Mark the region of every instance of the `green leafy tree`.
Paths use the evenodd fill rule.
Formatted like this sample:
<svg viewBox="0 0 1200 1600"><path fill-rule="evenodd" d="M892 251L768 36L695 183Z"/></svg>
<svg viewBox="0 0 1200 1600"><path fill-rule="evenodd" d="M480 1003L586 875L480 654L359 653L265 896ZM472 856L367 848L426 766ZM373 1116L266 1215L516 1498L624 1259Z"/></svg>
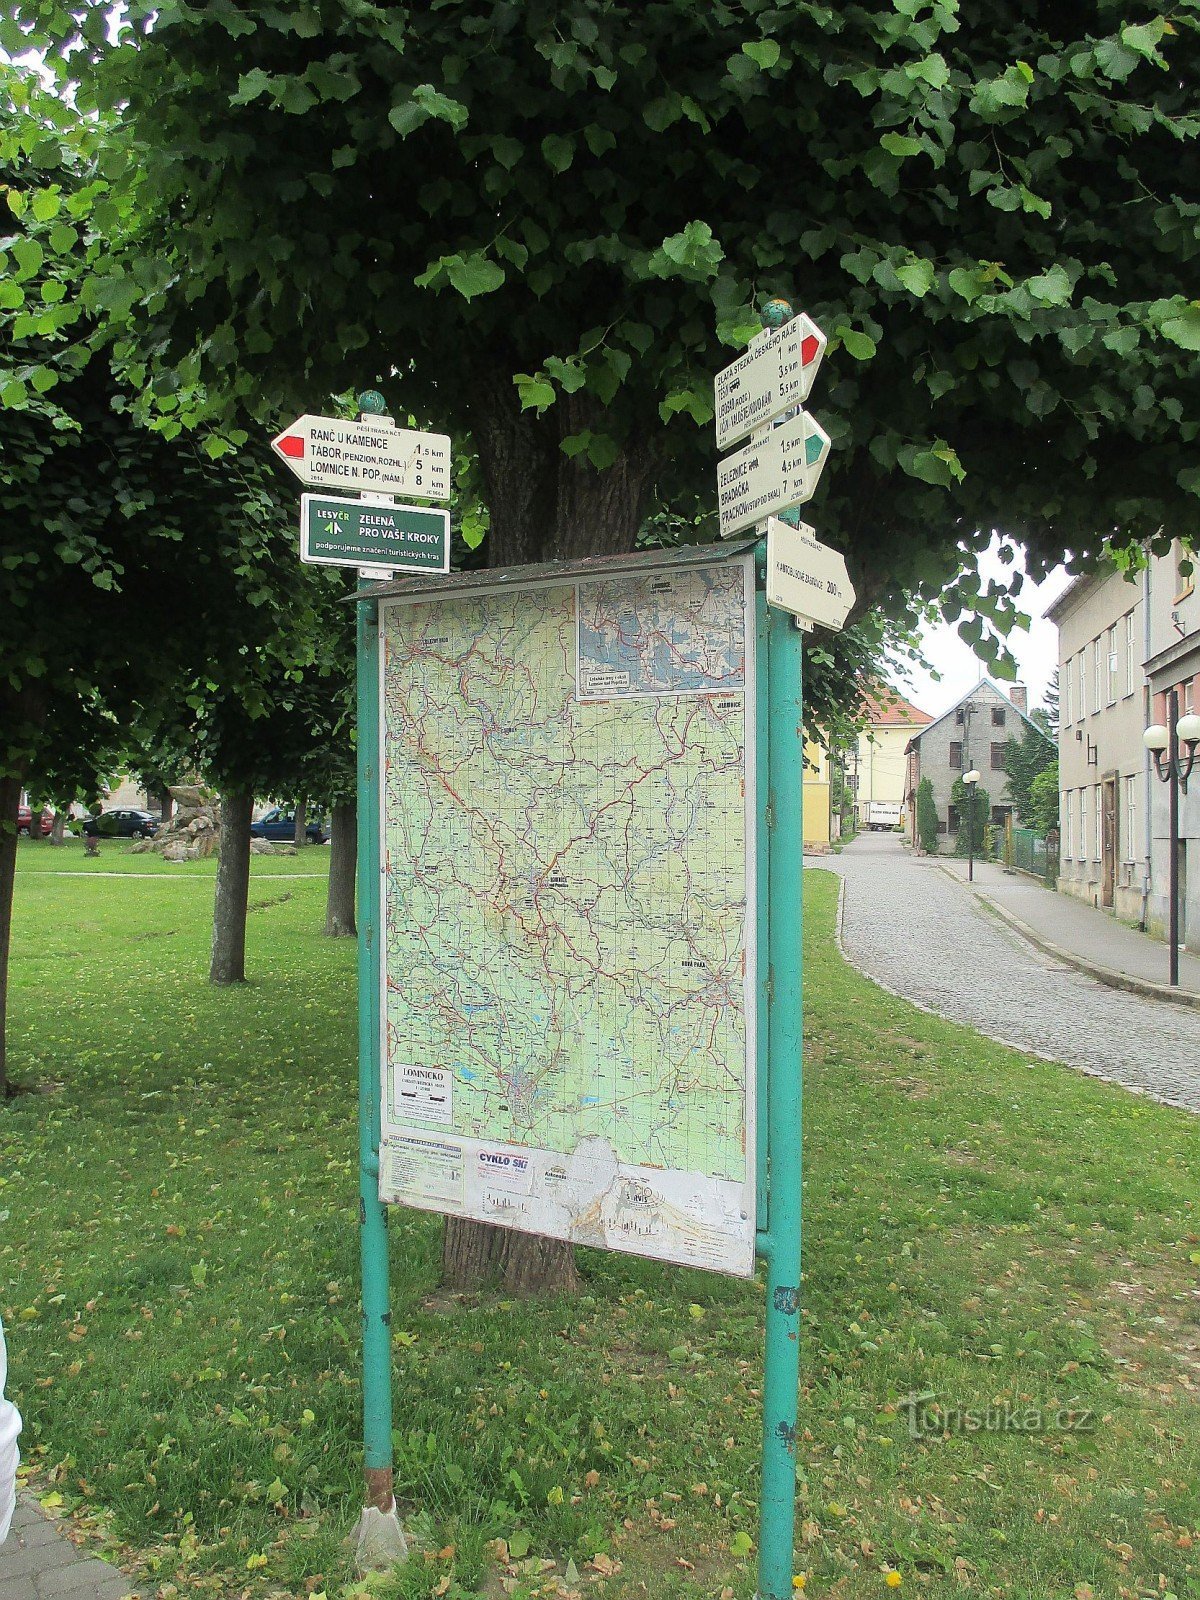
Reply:
<svg viewBox="0 0 1200 1600"><path fill-rule="evenodd" d="M1043 704L1030 712L1031 719L1053 743L1057 744L1060 709L1059 671L1055 668L1046 690Z"/></svg>
<svg viewBox="0 0 1200 1600"><path fill-rule="evenodd" d="M121 141L112 154L138 204L93 295L109 318L138 328L119 348L168 427L314 403L374 376L415 415L472 435L482 472L494 563L628 548L649 506L712 497L711 374L757 329L756 302L798 284L832 343L814 403L836 444L818 511L822 534L846 550L863 609L917 592L966 608L969 643L1012 613L1000 588L957 575L962 544L979 549L996 525L1027 541L1033 573L1073 552L1190 529L1200 477L1187 452L1200 325L1190 283L1195 227L1182 174L1195 159L1197 31L1191 13L1128 20L1117 7L1042 9L1017 4L758 8L603 0L468 0L452 7L246 3L232 8L133 0L113 30L90 5L14 3L0 45L48 47L83 109L121 107Z"/></svg>
<svg viewBox="0 0 1200 1600"><path fill-rule="evenodd" d="M1005 793L1013 805L1018 819L1024 823L1029 815L1031 786L1036 776L1056 761L1056 747L1049 735L1034 726L1026 725L1020 737L1010 737L1005 744Z"/></svg>
<svg viewBox="0 0 1200 1600"><path fill-rule="evenodd" d="M917 808L917 829L922 849L929 855L937 854L939 846L938 815L931 778L925 777L918 784L916 804Z"/></svg>
<svg viewBox="0 0 1200 1600"><path fill-rule="evenodd" d="M1060 799L1058 762L1056 761L1036 775L1032 781L1029 808L1025 821L1030 828L1043 837L1060 827L1059 816Z"/></svg>
<svg viewBox="0 0 1200 1600"><path fill-rule="evenodd" d="M35 78L0 67L0 183L17 232L2 242L10 276L0 282L0 634L5 643L0 675L0 1090L6 1079L3 1024L15 861L15 813L21 786L61 800L95 795L136 731L141 739L177 725L180 697L191 695L193 712L218 691L240 695L240 708L270 725L265 685L316 661L333 626L346 639L354 621L331 601L323 630L316 628L316 599L335 579L301 569L294 558L293 506L263 448L211 464L229 445L202 433L147 429L132 416L128 395L115 380L94 316L86 313L108 228L121 210L104 175L110 154L106 129L40 89Z"/></svg>
<svg viewBox="0 0 1200 1600"><path fill-rule="evenodd" d="M977 857L989 853L985 847L986 835L990 822L990 794L981 784L967 785L960 776L952 785L951 802L956 808L959 820L955 846L956 855L967 855L971 850Z"/></svg>

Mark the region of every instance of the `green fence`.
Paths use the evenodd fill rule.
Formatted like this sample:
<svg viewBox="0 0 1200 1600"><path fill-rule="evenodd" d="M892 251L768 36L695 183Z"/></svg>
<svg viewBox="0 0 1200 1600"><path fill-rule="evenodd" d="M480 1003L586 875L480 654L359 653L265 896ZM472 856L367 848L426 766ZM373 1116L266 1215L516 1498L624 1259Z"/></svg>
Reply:
<svg viewBox="0 0 1200 1600"><path fill-rule="evenodd" d="M1009 832L1008 865L1049 881L1057 875L1057 852L1047 846L1047 840L1030 829L1014 826Z"/></svg>

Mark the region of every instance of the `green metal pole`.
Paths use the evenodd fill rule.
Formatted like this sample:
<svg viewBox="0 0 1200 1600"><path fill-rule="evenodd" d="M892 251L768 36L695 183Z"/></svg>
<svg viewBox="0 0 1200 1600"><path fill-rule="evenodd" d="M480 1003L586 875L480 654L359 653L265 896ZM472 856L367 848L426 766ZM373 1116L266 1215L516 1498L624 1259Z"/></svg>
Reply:
<svg viewBox="0 0 1200 1600"><path fill-rule="evenodd" d="M767 887L769 880L768 776L766 754L768 747L768 671L767 654L768 610L763 590L759 588L755 595L756 615L756 692L755 715L757 805L756 809L756 882L758 886L756 905L757 994L756 999L756 1228L760 1239L769 1231L768 1119L769 1115L768 994L769 913ZM759 547L765 564L765 542Z"/></svg>
<svg viewBox="0 0 1200 1600"><path fill-rule="evenodd" d="M381 939L379 668L379 622L377 601L367 599L357 604L357 746L358 792L357 893L359 1028L359 1203L363 1330L363 1394L366 1503L387 1514L394 1507L392 1436L391 1349L387 1214L378 1192L381 1103L380 1053L382 988Z"/></svg>
<svg viewBox="0 0 1200 1600"><path fill-rule="evenodd" d="M802 636L789 615L770 608L767 621L769 862L767 886L769 927L767 1016L768 1086L769 1231L759 1244L767 1260L767 1285L759 1583L759 1600L783 1600L792 1594L796 1476L796 1434L799 1374L801 1234L803 751L802 682Z"/></svg>

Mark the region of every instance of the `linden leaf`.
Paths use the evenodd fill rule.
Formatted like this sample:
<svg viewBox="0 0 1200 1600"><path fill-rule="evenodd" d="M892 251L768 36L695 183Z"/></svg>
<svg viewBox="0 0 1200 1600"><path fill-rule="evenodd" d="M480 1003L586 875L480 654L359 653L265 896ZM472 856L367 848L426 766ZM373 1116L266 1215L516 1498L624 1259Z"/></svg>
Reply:
<svg viewBox="0 0 1200 1600"><path fill-rule="evenodd" d="M780 47L775 40L763 40L743 43L742 50L761 70L769 70L777 64L781 54Z"/></svg>

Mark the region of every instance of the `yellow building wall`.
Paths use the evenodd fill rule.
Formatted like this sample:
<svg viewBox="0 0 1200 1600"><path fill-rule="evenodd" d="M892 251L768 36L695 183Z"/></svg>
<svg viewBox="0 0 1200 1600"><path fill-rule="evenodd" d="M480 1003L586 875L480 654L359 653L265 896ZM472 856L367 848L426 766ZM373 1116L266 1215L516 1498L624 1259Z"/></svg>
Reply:
<svg viewBox="0 0 1200 1600"><path fill-rule="evenodd" d="M806 740L803 791L803 842L805 846L828 846L830 842L830 784L827 756L823 748L814 741Z"/></svg>
<svg viewBox="0 0 1200 1600"><path fill-rule="evenodd" d="M917 728L909 725L891 727L881 726L859 733L857 753L858 776L856 802L860 819L865 819L868 804L872 801L903 804L906 769L906 747Z"/></svg>

